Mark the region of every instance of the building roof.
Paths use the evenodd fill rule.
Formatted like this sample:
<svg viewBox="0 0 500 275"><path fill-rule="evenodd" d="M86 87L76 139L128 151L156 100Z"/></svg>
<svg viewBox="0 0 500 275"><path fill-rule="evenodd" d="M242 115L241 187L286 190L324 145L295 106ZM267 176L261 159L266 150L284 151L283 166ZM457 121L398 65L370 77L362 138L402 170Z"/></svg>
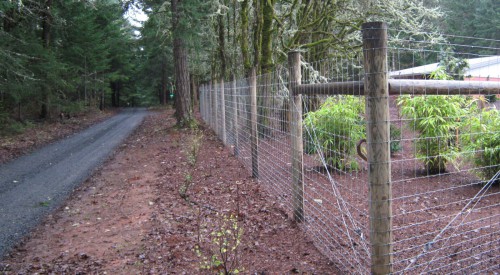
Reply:
<svg viewBox="0 0 500 275"><path fill-rule="evenodd" d="M471 77L500 78L500 56L489 56L479 58L467 59L469 66L465 71L464 75L467 77ZM434 63L426 65L415 67L397 71L390 72L389 75L394 78L405 78L420 75L428 75L434 71L438 68L439 63Z"/></svg>

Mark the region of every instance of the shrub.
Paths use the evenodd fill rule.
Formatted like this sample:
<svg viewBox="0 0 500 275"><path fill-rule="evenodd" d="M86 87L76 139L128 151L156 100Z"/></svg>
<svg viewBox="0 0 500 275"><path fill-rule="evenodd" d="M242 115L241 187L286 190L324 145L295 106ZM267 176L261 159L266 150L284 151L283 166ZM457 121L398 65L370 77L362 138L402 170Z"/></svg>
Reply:
<svg viewBox="0 0 500 275"><path fill-rule="evenodd" d="M436 95L411 97L407 95L398 97L398 103L401 107L401 111L403 116L410 120L409 125L410 128L419 132L419 137L416 142L417 152L417 158L424 158L424 167L429 174L437 174L445 171L447 162L453 162L459 149L453 141L455 131L460 128L462 117L468 113L468 105L472 103L462 96L441 96Z"/></svg>
<svg viewBox="0 0 500 275"><path fill-rule="evenodd" d="M485 95L485 100L489 103L493 103L497 101L497 99L496 95L492 94L493 95Z"/></svg>
<svg viewBox="0 0 500 275"><path fill-rule="evenodd" d="M85 106L85 102L83 101L78 101L76 102L64 102L64 104L60 107L62 113L72 116L85 112L88 108Z"/></svg>
<svg viewBox="0 0 500 275"><path fill-rule="evenodd" d="M390 150L391 154L398 152L402 149L401 144L400 146L401 136L401 129L396 126L392 124L390 124Z"/></svg>
<svg viewBox="0 0 500 275"><path fill-rule="evenodd" d="M29 121L19 121L15 120L10 117L8 112L0 105L0 136L7 136L14 135L22 133L28 128L32 127L33 123Z"/></svg>
<svg viewBox="0 0 500 275"><path fill-rule="evenodd" d="M481 177L485 180L489 180L496 174L500 167L500 111L492 108L491 110L485 111L477 115L471 116L467 122L469 134L464 136L467 140L467 149L473 152L471 157L478 170ZM499 183L500 179L495 181Z"/></svg>
<svg viewBox="0 0 500 275"><path fill-rule="evenodd" d="M327 99L317 111L307 113L303 123L309 130L303 131L307 134L310 133L316 142L312 144L307 143L305 148L306 152L311 153L317 152L321 148L325 157L327 164L341 170L356 170L360 167L356 159L356 143L365 137L365 128L363 120L364 110L365 106L363 98L352 96L335 96Z"/></svg>
<svg viewBox="0 0 500 275"><path fill-rule="evenodd" d="M217 217L220 218L220 223L209 233L207 242L202 242L201 232L199 232L199 244L195 246L194 251L200 259L200 268L203 273L222 274L238 274L242 271L241 264L241 243L243 235L243 230L238 221L238 216L221 214L217 213ZM203 250L207 251L205 254Z"/></svg>

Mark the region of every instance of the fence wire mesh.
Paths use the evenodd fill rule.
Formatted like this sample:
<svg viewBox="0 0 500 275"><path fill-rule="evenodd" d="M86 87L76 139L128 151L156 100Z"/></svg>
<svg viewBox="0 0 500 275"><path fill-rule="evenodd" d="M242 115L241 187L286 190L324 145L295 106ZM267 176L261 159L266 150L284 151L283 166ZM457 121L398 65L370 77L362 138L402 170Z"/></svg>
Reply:
<svg viewBox="0 0 500 275"><path fill-rule="evenodd" d="M500 153L500 105L494 96L500 93L500 57L499 41L491 41L488 47L467 46L426 40L425 36L404 40L401 31L390 30L387 66L385 73L389 78L389 134L390 162L392 222L392 260L394 273L471 273L494 273L500 271L500 189L499 185ZM303 202L302 226L318 248L345 273L369 274L372 254L370 240L370 201L368 139L366 125L376 125L381 121L371 121L365 110L366 99L362 84L365 78L362 51L315 62L301 61L302 106L295 105L290 94L289 68L280 65L273 73L257 76L256 87L258 151L252 151L252 79L240 79L222 84L215 81L200 88L200 111L203 118L242 162L247 170L258 177L259 182L275 195L277 204L293 218L294 200L298 195ZM291 112L294 107L303 113L302 134L303 156L303 194L293 187ZM439 83L430 81L438 78Z"/></svg>
<svg viewBox="0 0 500 275"><path fill-rule="evenodd" d="M496 272L500 271L500 192L497 178L500 167L500 118L498 110L500 106L495 100L500 91L500 56L498 56L500 41L491 41L497 47L483 47L433 42L425 40L408 39L393 41L389 50L390 77L396 79L438 79L447 84L447 90L439 95L426 95L426 91L431 89L430 82L421 82L395 92L391 97L391 122L394 153L391 162L392 167L394 258L394 273L462 273L467 274ZM481 88L466 89L463 83L479 83L487 80L494 88L492 92L486 92Z"/></svg>

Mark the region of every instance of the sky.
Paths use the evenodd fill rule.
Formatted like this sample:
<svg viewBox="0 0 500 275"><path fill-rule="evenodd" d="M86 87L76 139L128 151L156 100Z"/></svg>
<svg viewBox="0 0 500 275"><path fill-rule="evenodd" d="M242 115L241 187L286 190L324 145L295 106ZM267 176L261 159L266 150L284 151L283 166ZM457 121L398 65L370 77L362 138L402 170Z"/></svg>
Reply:
<svg viewBox="0 0 500 275"><path fill-rule="evenodd" d="M131 5L131 6L126 13L125 16L133 26L138 27L142 27L143 23L148 19L148 16L138 7L134 5Z"/></svg>

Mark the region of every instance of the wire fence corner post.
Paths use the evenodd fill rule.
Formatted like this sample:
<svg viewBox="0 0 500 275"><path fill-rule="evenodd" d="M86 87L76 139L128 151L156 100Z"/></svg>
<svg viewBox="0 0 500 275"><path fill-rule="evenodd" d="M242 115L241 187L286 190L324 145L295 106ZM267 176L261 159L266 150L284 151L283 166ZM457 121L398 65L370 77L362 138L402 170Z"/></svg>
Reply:
<svg viewBox="0 0 500 275"><path fill-rule="evenodd" d="M296 93L297 88L301 83L301 77L300 52L288 52L289 78L289 109L291 120L289 121L290 125L291 150L292 188L294 221L299 222L304 220L304 203L303 166L303 152L302 115L302 98L301 94Z"/></svg>
<svg viewBox="0 0 500 275"><path fill-rule="evenodd" d="M252 169L252 178L258 178L259 176L258 149L258 143L259 143L258 139L257 116L257 83L256 68L254 67L251 72L250 83L250 98L251 104L250 108L251 114L251 147Z"/></svg>
<svg viewBox="0 0 500 275"><path fill-rule="evenodd" d="M232 78L232 83L231 87L232 91L232 95L233 121L234 142L234 155L237 156L239 155L239 148L238 127L238 101L237 84L237 80L235 75L233 73Z"/></svg>
<svg viewBox="0 0 500 275"><path fill-rule="evenodd" d="M223 144L227 145L226 134L226 119L225 100L225 93L224 82L224 78L221 77L220 82L220 98L221 98L220 102L221 106L221 137Z"/></svg>
<svg viewBox="0 0 500 275"><path fill-rule="evenodd" d="M392 232L392 200L389 127L389 103L387 61L387 25L382 22L370 22L362 25L363 37L364 67L365 72L364 87L366 102L367 126L367 143L368 151L370 203L369 207L370 219L371 266L371 274L391 274L393 269Z"/></svg>

